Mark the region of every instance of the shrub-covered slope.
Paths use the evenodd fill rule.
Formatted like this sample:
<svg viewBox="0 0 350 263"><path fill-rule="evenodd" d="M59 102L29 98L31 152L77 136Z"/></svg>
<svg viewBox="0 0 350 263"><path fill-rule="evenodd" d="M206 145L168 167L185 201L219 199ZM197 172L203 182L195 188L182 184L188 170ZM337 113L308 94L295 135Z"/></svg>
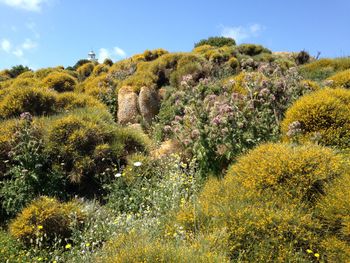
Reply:
<svg viewBox="0 0 350 263"><path fill-rule="evenodd" d="M298 53L274 52L260 45L250 44L237 45L233 38L214 37L199 41L191 52L171 53L163 49L149 50L117 62L107 59L103 63L81 60L71 67L44 68L34 71L20 65L0 72L0 262L316 262L350 262L349 151L349 68L349 58L323 59L317 60L304 51Z"/></svg>

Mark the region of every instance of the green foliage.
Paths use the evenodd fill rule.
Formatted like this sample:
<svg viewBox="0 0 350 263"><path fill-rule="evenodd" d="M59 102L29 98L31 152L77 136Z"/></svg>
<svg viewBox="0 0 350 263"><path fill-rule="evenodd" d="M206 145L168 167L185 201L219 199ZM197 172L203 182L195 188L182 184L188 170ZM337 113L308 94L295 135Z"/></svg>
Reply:
<svg viewBox="0 0 350 263"><path fill-rule="evenodd" d="M43 194L48 195L63 196L62 190L65 183L62 176L59 171L50 169L50 161L44 151L44 147L42 139L42 128L38 125L32 124L32 117L28 112L21 115L22 119L15 127L9 128L14 131L12 137L7 139L8 149L4 152L4 157L6 164L7 171L0 181L0 204L2 219L14 216L29 202L35 197Z"/></svg>
<svg viewBox="0 0 350 263"><path fill-rule="evenodd" d="M81 59L80 61L79 59L73 67L74 70L76 70L81 66L85 64L90 63L90 60L86 59Z"/></svg>
<svg viewBox="0 0 350 263"><path fill-rule="evenodd" d="M113 61L109 58L106 58L103 62L103 64L109 67L113 65Z"/></svg>
<svg viewBox="0 0 350 263"><path fill-rule="evenodd" d="M148 216L161 216L176 210L181 202L188 199L194 191L193 187L197 178L194 178L194 167L188 167L176 157L167 157L159 159L154 159L141 155L132 155L128 160L128 165L121 171L117 174L116 179L109 187L111 187L110 193L107 197L108 202L107 206L117 212L126 213L138 213L143 212L148 214Z"/></svg>
<svg viewBox="0 0 350 263"><path fill-rule="evenodd" d="M70 237L73 225L76 227L83 223L84 215L78 203L73 201L66 203L61 203L54 198L44 197L40 197L27 206L10 224L9 228L11 235L27 243L39 237L43 237L46 242L50 242L57 237L66 238Z"/></svg>
<svg viewBox="0 0 350 263"><path fill-rule="evenodd" d="M72 184L78 186L75 191L88 195L101 191L101 183L112 179L114 175L113 171L120 162L122 163L128 154L138 151L146 151L145 139L135 131L132 132L126 129L115 127L112 116L105 111L94 109L86 110L76 111L69 114L52 119L47 131L46 143L49 156L52 161L58 165L60 165ZM105 174L106 170L110 172Z"/></svg>
<svg viewBox="0 0 350 263"><path fill-rule="evenodd" d="M349 113L350 101L350 91L345 89L332 89L326 88L304 96L295 102L288 110L282 124L282 130L287 140L306 141L315 141L323 145L330 146L335 146L343 149L349 147L350 138L349 128L350 130L350 117Z"/></svg>
<svg viewBox="0 0 350 263"><path fill-rule="evenodd" d="M72 76L66 73L56 72L49 74L47 77L42 80L44 86L45 86L50 89L52 89L58 92L60 92L73 91L77 82Z"/></svg>
<svg viewBox="0 0 350 263"><path fill-rule="evenodd" d="M18 66L13 66L8 72L11 77L14 78L15 78L21 74L28 71L31 71L31 69L26 66L20 65L16 65Z"/></svg>
<svg viewBox="0 0 350 263"><path fill-rule="evenodd" d="M260 45L250 44L242 44L237 47L239 52L242 54L251 56L255 56L260 54L263 53L271 53L271 51L264 47Z"/></svg>
<svg viewBox="0 0 350 263"><path fill-rule="evenodd" d="M236 43L234 39L226 37L210 37L207 39L203 39L197 43L195 44L195 48L205 45L209 45L215 47L232 46L236 45Z"/></svg>
<svg viewBox="0 0 350 263"><path fill-rule="evenodd" d="M262 142L279 139L279 125L288 106L306 91L305 87L300 85L300 77L295 70L284 72L273 70L270 65L262 66L260 72L244 73L241 84L237 83L239 87L232 90L232 84L220 88L216 84L203 82L198 85L192 83L191 75L184 79L182 87L187 90L175 92L167 99L173 103L175 107L169 102L163 102L160 112L160 117L169 117L176 112L180 114L166 124L164 119L160 119L165 125L163 129L171 132L191 155L196 157L204 177L209 171L219 174L240 154ZM242 90L241 94L237 93Z"/></svg>
<svg viewBox="0 0 350 263"><path fill-rule="evenodd" d="M329 77L337 72L342 71L349 69L350 69L350 58L338 58L334 59L321 59L304 65L300 67L300 71L304 78L317 81L323 80Z"/></svg>
<svg viewBox="0 0 350 263"><path fill-rule="evenodd" d="M152 61L165 54L168 54L169 52L163 49L157 49L153 50L147 50L141 55L143 56L145 61Z"/></svg>

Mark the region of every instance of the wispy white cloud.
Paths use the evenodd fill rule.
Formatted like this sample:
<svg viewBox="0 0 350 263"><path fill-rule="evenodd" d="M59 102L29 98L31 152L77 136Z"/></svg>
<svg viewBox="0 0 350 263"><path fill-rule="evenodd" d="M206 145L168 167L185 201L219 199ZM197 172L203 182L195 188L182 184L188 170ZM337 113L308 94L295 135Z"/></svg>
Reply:
<svg viewBox="0 0 350 263"><path fill-rule="evenodd" d="M126 53L124 50L116 46L111 50L104 48L100 48L99 51L98 56L98 60L101 64L105 59L109 58L112 59L116 59L125 58L127 54Z"/></svg>
<svg viewBox="0 0 350 263"><path fill-rule="evenodd" d="M111 57L110 52L106 49L104 48L100 48L98 56L98 59L99 63L103 63L105 59L109 58Z"/></svg>
<svg viewBox="0 0 350 263"><path fill-rule="evenodd" d="M11 42L7 39L3 39L1 42L1 49L7 53L9 53L11 50L12 46Z"/></svg>
<svg viewBox="0 0 350 263"><path fill-rule="evenodd" d="M32 40L28 38L21 44L21 48L26 50L30 50L36 48L38 44L37 43L37 42L32 41Z"/></svg>
<svg viewBox="0 0 350 263"><path fill-rule="evenodd" d="M42 9L43 4L47 4L50 0L0 0L0 3L5 4L11 7L22 9L24 9L28 11L40 12Z"/></svg>
<svg viewBox="0 0 350 263"><path fill-rule="evenodd" d="M38 43L35 42L28 38L21 43L21 44L13 46L10 40L6 39L1 40L0 44L1 50L5 52L13 55L17 57L18 58L23 58L25 54L25 51L28 51L34 49L38 46Z"/></svg>
<svg viewBox="0 0 350 263"><path fill-rule="evenodd" d="M254 37L258 37L261 33L261 32L265 30L265 27L259 24L252 24L254 25L246 26L241 26L231 27L223 26L222 28L221 35L225 37L230 37L234 39L238 42L240 43L244 40Z"/></svg>
<svg viewBox="0 0 350 263"><path fill-rule="evenodd" d="M117 56L122 58L126 57L126 52L122 49L118 47L114 47L114 52L116 56L117 54Z"/></svg>

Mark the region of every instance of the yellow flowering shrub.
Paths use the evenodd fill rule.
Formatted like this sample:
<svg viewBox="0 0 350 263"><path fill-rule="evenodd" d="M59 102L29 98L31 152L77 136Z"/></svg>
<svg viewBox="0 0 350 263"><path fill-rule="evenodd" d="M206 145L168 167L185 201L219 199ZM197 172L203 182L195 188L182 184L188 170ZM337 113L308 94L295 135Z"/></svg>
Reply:
<svg viewBox="0 0 350 263"><path fill-rule="evenodd" d="M54 113L55 109L56 94L55 92L39 88L28 88L24 89L18 88L20 89L12 89L4 96L0 102L0 118L7 118L17 116L24 112L29 112L33 115L38 115Z"/></svg>
<svg viewBox="0 0 350 263"><path fill-rule="evenodd" d="M50 74L56 72L63 72L64 70L63 71L62 67L56 67L52 68L43 68L38 70L34 72L34 77L40 80L44 79L45 78Z"/></svg>
<svg viewBox="0 0 350 263"><path fill-rule="evenodd" d="M46 197L40 197L31 203L19 213L15 219L10 223L9 230L11 235L27 243L32 239L33 240L39 237L45 237L45 241L50 241L56 236L66 238L70 236L73 225L79 225L83 223L85 216L78 203L73 201L66 203L62 203L54 198Z"/></svg>
<svg viewBox="0 0 350 263"><path fill-rule="evenodd" d="M231 167L227 173L227 177L231 177L240 182L249 191L257 192L259 193L264 191L273 192L282 197L292 200L304 201L308 202L323 193L323 188L326 183L343 173L343 165L341 157L337 155L330 149L315 145L309 145L295 146L281 143L276 145L271 143L262 145L249 152L248 154L239 158L236 164Z"/></svg>
<svg viewBox="0 0 350 263"><path fill-rule="evenodd" d="M350 145L350 91L345 89L332 89L326 88L306 95L297 100L287 111L284 119L281 125L281 128L286 140L293 140L297 139L303 141L313 140L327 146L336 146L340 148L348 148Z"/></svg>
<svg viewBox="0 0 350 263"><path fill-rule="evenodd" d="M349 190L350 182L350 174L348 173L341 177L336 179L334 183L330 185L326 189L326 194L320 200L317 205L317 210L320 218L322 219L328 230L335 234L344 240L350 240L350 188Z"/></svg>
<svg viewBox="0 0 350 263"><path fill-rule="evenodd" d="M333 75L328 78L329 81L330 79L333 83L332 82L332 87L350 88L350 69L347 70L343 71L342 71Z"/></svg>
<svg viewBox="0 0 350 263"><path fill-rule="evenodd" d="M316 257L307 253L307 249L313 249L314 253L321 253L319 244L323 237L318 235L323 227L322 223L309 212L313 208L318 197L323 194L326 185L343 174L345 170L342 157L337 155L330 149L315 145L294 146L280 143L274 144L270 143L262 145L242 156L229 169L224 179L211 178L206 183L196 203L186 205L177 213L176 222L192 233L200 233L205 236L212 235L219 232L226 231L229 237L225 244L216 244L222 247L227 247L227 252L233 261L240 259L249 262L303 262Z"/></svg>
<svg viewBox="0 0 350 263"><path fill-rule="evenodd" d="M108 72L108 71L110 67L108 65L104 64L98 64L100 65L96 65L93 70L92 75L95 76L99 76L100 74Z"/></svg>
<svg viewBox="0 0 350 263"><path fill-rule="evenodd" d="M127 155L139 151L147 151L146 141L133 131L115 126L112 116L105 110L101 110L94 108L85 109L74 111L68 114L54 118L47 124L47 133L46 140L47 150L53 161L62 167L72 183L81 185L81 191L93 191L97 187L95 177L104 172L108 167L110 171L114 163L117 163L118 159L123 162Z"/></svg>
<svg viewBox="0 0 350 263"><path fill-rule="evenodd" d="M9 87L9 89L22 88L35 87L39 87L41 86L41 82L34 78L20 78L16 77Z"/></svg>
<svg viewBox="0 0 350 263"><path fill-rule="evenodd" d="M13 119L8 119L10 120L1 121L0 130L0 180L1 182L1 177L7 170L6 164L8 160L9 159L8 154L11 149L10 140L12 139L13 135L14 132L17 125L17 120Z"/></svg>
<svg viewBox="0 0 350 263"><path fill-rule="evenodd" d="M0 71L0 82L7 80L10 80L12 78L10 73L9 70L4 70Z"/></svg>
<svg viewBox="0 0 350 263"><path fill-rule="evenodd" d="M80 90L86 93L95 97L100 97L110 92L114 89L116 85L116 81L112 79L109 75L105 74L101 74L100 76L94 77L90 77L85 80L80 88Z"/></svg>
<svg viewBox="0 0 350 263"><path fill-rule="evenodd" d="M95 66L94 63L90 62L91 63L86 63L77 68L77 71L79 75L79 79L82 80L83 80L90 76L93 71Z"/></svg>
<svg viewBox="0 0 350 263"><path fill-rule="evenodd" d="M138 234L134 232L127 234L120 234L108 242L103 248L101 252L94 260L94 262L101 263L121 263L128 262L132 263L145 262L151 262L188 263L192 262L215 263L213 262L222 263L229 262L228 258L206 250L182 244L171 243L158 239L153 239L145 234Z"/></svg>
<svg viewBox="0 0 350 263"><path fill-rule="evenodd" d="M75 78L74 78L70 75L66 73L60 72L55 72L50 74L42 80L44 86L50 89L52 89L58 92L60 92L73 91L77 82Z"/></svg>
<svg viewBox="0 0 350 263"><path fill-rule="evenodd" d="M57 109L60 109L60 111L66 111L74 109L79 108L91 107L100 109L105 110L107 109L105 105L98 100L92 96L85 94L80 94L72 92L65 92L57 95L56 106Z"/></svg>

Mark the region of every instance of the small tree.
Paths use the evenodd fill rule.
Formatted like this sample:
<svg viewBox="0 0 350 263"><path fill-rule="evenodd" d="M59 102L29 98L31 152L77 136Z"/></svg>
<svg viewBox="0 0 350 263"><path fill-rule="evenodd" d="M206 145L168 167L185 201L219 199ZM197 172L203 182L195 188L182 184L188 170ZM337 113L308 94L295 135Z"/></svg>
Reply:
<svg viewBox="0 0 350 263"><path fill-rule="evenodd" d="M10 76L13 78L14 78L23 73L27 71L28 71L32 70L26 66L20 65L16 65L18 66L13 66L9 71Z"/></svg>

